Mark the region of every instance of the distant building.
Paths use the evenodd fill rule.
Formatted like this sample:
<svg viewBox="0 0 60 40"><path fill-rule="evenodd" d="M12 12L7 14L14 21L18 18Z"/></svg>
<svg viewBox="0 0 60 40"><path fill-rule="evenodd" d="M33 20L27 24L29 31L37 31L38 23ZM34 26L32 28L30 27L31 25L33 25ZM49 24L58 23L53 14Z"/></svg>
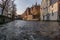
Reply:
<svg viewBox="0 0 60 40"><path fill-rule="evenodd" d="M37 5L37 2L35 5L31 7L31 14L33 15L33 19L35 19L39 20L40 18L40 5Z"/></svg>
<svg viewBox="0 0 60 40"><path fill-rule="evenodd" d="M27 18L27 11L26 11L21 15L23 20L26 20Z"/></svg>
<svg viewBox="0 0 60 40"><path fill-rule="evenodd" d="M33 16L31 14L31 10L30 9L32 8L27 8L26 12L27 10L27 18L25 19L29 20L32 20Z"/></svg>
<svg viewBox="0 0 60 40"><path fill-rule="evenodd" d="M22 19L21 15L16 15L16 18L14 19L18 20L22 20Z"/></svg>
<svg viewBox="0 0 60 40"><path fill-rule="evenodd" d="M40 20L40 5L37 5L37 2L35 6L34 4L31 8L27 8L23 14L22 13L22 17L24 15L23 19L28 20Z"/></svg>

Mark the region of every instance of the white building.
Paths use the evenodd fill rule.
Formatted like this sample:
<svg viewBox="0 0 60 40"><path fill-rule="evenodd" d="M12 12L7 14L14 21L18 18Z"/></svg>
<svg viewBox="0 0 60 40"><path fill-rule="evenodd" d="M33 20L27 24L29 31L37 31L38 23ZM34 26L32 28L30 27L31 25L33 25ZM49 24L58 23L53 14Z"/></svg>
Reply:
<svg viewBox="0 0 60 40"><path fill-rule="evenodd" d="M42 0L41 5L41 20L47 20L48 8L48 0Z"/></svg>
<svg viewBox="0 0 60 40"><path fill-rule="evenodd" d="M51 6L47 9L50 11L48 11L50 15L50 20L58 20L58 3L57 2L52 5L49 5Z"/></svg>
<svg viewBox="0 0 60 40"><path fill-rule="evenodd" d="M41 20L60 20L59 11L59 0L42 0L41 7Z"/></svg>

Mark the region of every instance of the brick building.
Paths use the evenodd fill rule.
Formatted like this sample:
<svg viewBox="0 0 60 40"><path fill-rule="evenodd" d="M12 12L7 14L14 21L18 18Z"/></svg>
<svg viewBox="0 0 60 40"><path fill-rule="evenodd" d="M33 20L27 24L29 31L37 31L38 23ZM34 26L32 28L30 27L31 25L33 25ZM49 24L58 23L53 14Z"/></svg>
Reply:
<svg viewBox="0 0 60 40"><path fill-rule="evenodd" d="M39 20L40 18L40 5L37 5L37 3L31 7L26 9L24 13L23 12L22 17L24 15L23 19L24 18L27 20Z"/></svg>

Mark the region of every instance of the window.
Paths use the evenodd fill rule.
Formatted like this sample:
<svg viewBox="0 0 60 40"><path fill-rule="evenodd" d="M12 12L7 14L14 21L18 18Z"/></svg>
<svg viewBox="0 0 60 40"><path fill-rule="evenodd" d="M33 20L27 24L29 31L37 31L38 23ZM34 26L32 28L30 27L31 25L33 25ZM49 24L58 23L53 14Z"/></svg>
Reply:
<svg viewBox="0 0 60 40"><path fill-rule="evenodd" d="M52 10L52 12L52 17L54 14Z"/></svg>

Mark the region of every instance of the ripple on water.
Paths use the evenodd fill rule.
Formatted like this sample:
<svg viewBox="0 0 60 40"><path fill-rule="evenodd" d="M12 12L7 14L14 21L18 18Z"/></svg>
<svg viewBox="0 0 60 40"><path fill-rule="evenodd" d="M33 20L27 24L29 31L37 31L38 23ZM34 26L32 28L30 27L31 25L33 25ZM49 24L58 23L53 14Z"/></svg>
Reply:
<svg viewBox="0 0 60 40"><path fill-rule="evenodd" d="M41 22L37 21L39 22L35 21L19 21L17 20L3 25L0 25L0 40L49 40L50 38L45 36L37 35L37 33L32 32L35 31L42 31L40 30L47 31L45 30L49 31L53 31L54 28L58 29L56 27L58 26L59 28L59 23L57 22Z"/></svg>

